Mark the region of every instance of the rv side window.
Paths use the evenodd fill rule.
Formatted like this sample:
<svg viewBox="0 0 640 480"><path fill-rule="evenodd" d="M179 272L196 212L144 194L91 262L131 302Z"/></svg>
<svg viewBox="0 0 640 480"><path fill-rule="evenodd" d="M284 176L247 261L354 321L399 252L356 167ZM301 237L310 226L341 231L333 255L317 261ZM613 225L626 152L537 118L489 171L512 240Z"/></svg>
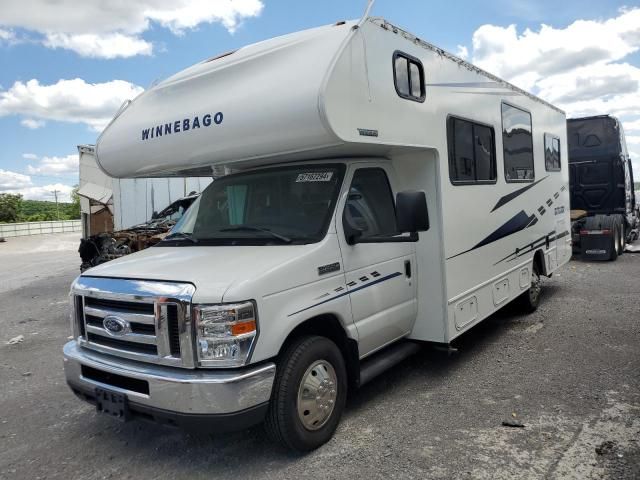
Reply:
<svg viewBox="0 0 640 480"><path fill-rule="evenodd" d="M507 182L530 182L534 180L534 168L531 113L505 103L502 103L502 121L503 133L502 131L504 160L505 178Z"/></svg>
<svg viewBox="0 0 640 480"><path fill-rule="evenodd" d="M349 226L351 230L358 230L362 232L361 238L376 236L392 236L397 234L395 208L392 192L385 171L380 168L362 168L355 172L350 188L343 215L343 222Z"/></svg>
<svg viewBox="0 0 640 480"><path fill-rule="evenodd" d="M423 102L425 98L424 73L422 63L418 59L407 54L399 52L395 52L393 56L394 81L397 94L402 98L419 102Z"/></svg>
<svg viewBox="0 0 640 480"><path fill-rule="evenodd" d="M545 156L545 169L548 171L561 171L560 146L560 142L559 138L545 132L544 138Z"/></svg>
<svg viewBox="0 0 640 480"><path fill-rule="evenodd" d="M495 138L493 128L469 121L454 117L449 117L447 124L447 130L449 157L449 174L451 182L455 185L479 184L496 182Z"/></svg>

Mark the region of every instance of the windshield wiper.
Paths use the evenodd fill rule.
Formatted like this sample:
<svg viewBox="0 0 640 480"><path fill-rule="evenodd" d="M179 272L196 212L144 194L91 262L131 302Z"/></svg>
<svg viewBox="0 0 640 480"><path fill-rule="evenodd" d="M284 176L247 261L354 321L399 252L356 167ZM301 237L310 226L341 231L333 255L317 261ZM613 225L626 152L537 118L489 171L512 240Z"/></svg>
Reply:
<svg viewBox="0 0 640 480"><path fill-rule="evenodd" d="M166 236L163 240L163 241L168 240L181 240L183 239L188 240L195 244L198 243L198 239L192 237L192 234L183 232L175 232Z"/></svg>
<svg viewBox="0 0 640 480"><path fill-rule="evenodd" d="M291 243L292 239L283 235L274 232L270 230L265 228L244 225L242 226L232 227L219 230L221 232L244 231L254 231L266 233L279 240L285 243Z"/></svg>

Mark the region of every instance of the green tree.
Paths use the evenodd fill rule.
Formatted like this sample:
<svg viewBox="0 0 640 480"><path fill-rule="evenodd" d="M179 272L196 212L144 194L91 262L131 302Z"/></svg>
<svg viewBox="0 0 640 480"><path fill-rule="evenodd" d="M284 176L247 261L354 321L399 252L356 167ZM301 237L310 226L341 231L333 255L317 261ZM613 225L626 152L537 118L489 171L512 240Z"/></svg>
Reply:
<svg viewBox="0 0 640 480"><path fill-rule="evenodd" d="M72 201L71 205L66 209L67 218L72 219L79 219L81 210L80 203L80 197L78 194L79 189L79 185L75 185L71 193L71 197Z"/></svg>
<svg viewBox="0 0 640 480"><path fill-rule="evenodd" d="M0 222L10 223L19 221L22 203L22 195L18 194L10 194L4 193L0 195Z"/></svg>

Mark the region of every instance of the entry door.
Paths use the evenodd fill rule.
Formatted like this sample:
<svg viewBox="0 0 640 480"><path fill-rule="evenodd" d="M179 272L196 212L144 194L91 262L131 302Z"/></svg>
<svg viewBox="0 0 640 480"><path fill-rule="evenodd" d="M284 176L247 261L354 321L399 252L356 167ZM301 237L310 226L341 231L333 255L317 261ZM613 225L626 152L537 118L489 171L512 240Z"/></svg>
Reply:
<svg viewBox="0 0 640 480"><path fill-rule="evenodd" d="M409 333L413 327L417 312L415 258L415 244L386 241L381 243L358 243L349 246L345 231L361 230L361 239L387 238L396 234L395 209L394 198L386 169L378 166L364 164L350 169L349 190L343 195L342 218L338 217L338 234L340 238L346 281L351 300L353 319L358 332L360 355L364 356Z"/></svg>

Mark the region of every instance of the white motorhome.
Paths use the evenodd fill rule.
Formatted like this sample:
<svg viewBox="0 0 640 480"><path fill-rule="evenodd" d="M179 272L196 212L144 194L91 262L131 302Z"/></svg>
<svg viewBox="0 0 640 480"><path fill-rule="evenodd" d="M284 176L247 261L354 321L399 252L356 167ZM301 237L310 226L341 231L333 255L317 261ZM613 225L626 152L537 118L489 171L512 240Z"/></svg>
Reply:
<svg viewBox="0 0 640 480"><path fill-rule="evenodd" d="M207 175L212 167L227 166L236 172L210 184L165 241L144 251L88 270L73 283L71 291L73 339L64 348L66 378L74 393L121 420L134 417L219 431L265 421L270 436L293 449L310 450L329 440L339 422L348 389L357 387L415 351L422 341L447 344L514 299L531 311L539 302L541 276L549 276L570 259L566 123L563 111L381 19L366 16L360 21L343 22L267 40L197 64L154 86L123 108L97 141L98 165L114 177Z"/></svg>

